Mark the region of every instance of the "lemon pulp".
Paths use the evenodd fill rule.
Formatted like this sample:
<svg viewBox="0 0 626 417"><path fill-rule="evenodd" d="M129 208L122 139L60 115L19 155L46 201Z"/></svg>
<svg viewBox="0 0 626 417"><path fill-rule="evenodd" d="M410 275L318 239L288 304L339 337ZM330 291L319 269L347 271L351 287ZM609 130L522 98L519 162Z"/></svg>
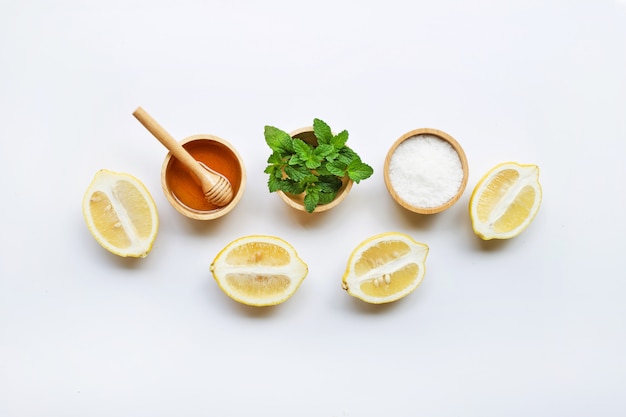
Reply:
<svg viewBox="0 0 626 417"><path fill-rule="evenodd" d="M250 235L234 240L218 253L211 265L211 272L223 292L234 300L244 304L256 306L266 306L279 304L290 298L298 288L308 272L308 267L299 257L293 247L283 239L274 236L256 235Z"/></svg>

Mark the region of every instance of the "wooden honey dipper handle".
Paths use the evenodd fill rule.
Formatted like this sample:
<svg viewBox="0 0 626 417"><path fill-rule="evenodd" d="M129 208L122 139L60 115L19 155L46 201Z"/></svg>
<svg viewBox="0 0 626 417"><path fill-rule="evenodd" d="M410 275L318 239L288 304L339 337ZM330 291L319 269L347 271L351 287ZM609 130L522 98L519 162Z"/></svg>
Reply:
<svg viewBox="0 0 626 417"><path fill-rule="evenodd" d="M198 177L207 176L207 172L199 165L198 161L189 154L180 143L173 138L165 129L142 108L138 107L133 113L133 116L156 138L171 152L173 156L188 168L193 173ZM217 183L218 178L213 179L213 183Z"/></svg>

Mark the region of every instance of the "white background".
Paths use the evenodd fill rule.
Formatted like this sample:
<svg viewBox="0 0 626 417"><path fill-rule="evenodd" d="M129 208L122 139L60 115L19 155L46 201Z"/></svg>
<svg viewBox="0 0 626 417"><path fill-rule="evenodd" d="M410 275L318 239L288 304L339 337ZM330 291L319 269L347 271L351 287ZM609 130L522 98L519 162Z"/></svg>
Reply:
<svg viewBox="0 0 626 417"><path fill-rule="evenodd" d="M626 282L624 273L626 110L626 4L622 1L339 1L57 1L0 1L0 182L3 206L0 227L0 416L383 416L624 416L626 412ZM270 124L288 131L311 124L314 116L350 133L349 144L376 170L373 177L355 186L339 208L314 216L296 212L267 190L264 168L269 151L263 139L263 125ZM141 105L178 138L207 132L228 139L244 156L249 180L240 206L219 221L199 222L182 217L168 204L160 188L160 167L166 151L130 114ZM442 214L423 217L404 210L392 201L383 183L382 168L387 149L402 134L424 126L449 132L464 147L470 164L469 184L460 202ZM272 234L290 241L309 266L309 274L295 296L278 307L259 309L236 304L219 290L208 269L216 253L230 241L248 234ZM146 183L158 206L161 224L153 250L146 259L128 260L109 254L90 236L81 214L81 199L95 172L102 168L130 173ZM349 297L339 286L350 252L364 238L385 231L402 231L431 246L424 283L411 295L389 306L370 306ZM469 196L478 179L494 165L509 160L540 165L544 199L537 218L523 234L506 242L481 242L472 232L467 212Z"/></svg>

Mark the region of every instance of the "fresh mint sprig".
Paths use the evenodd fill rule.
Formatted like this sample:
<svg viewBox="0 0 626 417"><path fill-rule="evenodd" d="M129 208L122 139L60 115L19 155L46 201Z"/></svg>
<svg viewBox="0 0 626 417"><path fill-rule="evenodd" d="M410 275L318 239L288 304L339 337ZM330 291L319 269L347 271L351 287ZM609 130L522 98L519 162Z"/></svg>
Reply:
<svg viewBox="0 0 626 417"><path fill-rule="evenodd" d="M282 191L291 194L298 194L305 193L304 202L306 211L310 213L320 204L326 204L334 200L342 184L342 178L347 176L356 183L369 178L373 173L373 168L362 161L358 154L346 145L349 135L346 129L334 135L328 124L317 118L313 120L313 132L317 140L317 146L312 145L298 138L292 138L287 132L272 126L265 126L264 131L265 140L272 152L267 161L268 165L263 172L269 175L268 186L270 192Z"/></svg>

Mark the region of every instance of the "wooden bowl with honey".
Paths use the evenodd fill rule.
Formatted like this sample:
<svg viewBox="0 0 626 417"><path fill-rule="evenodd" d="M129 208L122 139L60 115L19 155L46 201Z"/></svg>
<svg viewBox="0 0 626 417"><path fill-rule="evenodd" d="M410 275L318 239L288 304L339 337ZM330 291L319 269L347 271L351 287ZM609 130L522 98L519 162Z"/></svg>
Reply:
<svg viewBox="0 0 626 417"><path fill-rule="evenodd" d="M170 204L180 213L189 218L197 220L212 220L223 216L230 212L239 202L244 192L246 181L246 172L242 158L236 150L228 141L210 134L198 134L186 138L180 141L181 145L196 159L227 178L233 189L233 198L229 203L221 207L214 205L207 200L197 179L181 162L168 153L162 165L161 182L164 193Z"/></svg>

